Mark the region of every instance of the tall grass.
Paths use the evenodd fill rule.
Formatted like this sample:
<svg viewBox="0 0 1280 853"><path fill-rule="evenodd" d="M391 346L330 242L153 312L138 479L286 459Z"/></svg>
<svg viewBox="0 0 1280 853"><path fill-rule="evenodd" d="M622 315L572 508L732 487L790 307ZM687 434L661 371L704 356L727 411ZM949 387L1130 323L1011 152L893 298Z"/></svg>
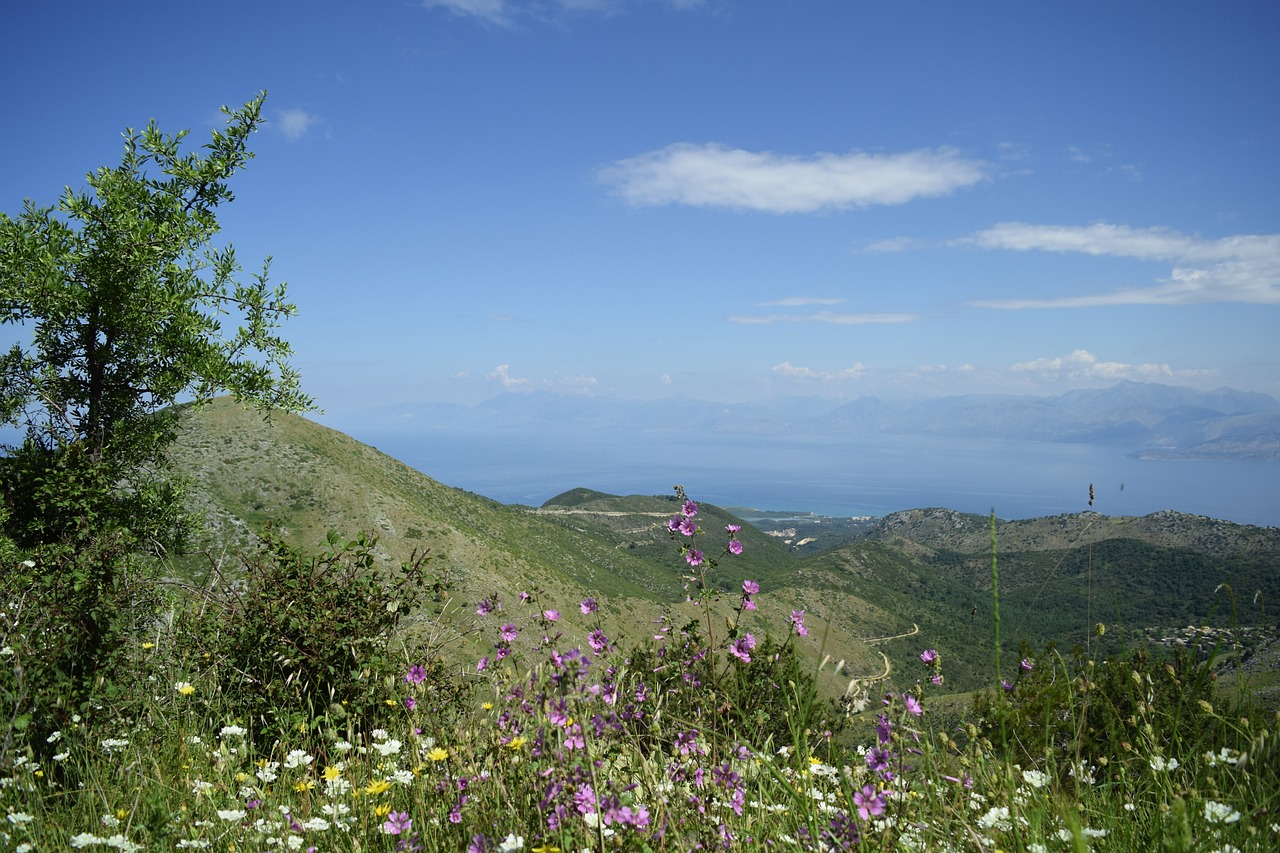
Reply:
<svg viewBox="0 0 1280 853"><path fill-rule="evenodd" d="M672 520L690 597L653 625L649 642L624 648L609 637L595 601L546 601L534 589L508 601L493 595L466 604L485 647L463 671L443 666L438 650L401 643L383 649L395 672L369 675L359 701L312 694L287 713L246 716L243 664L208 651L181 615L129 638L130 702L85 706L38 742L18 728L0 763L0 848L24 852L73 848L362 851L829 850L1274 850L1280 845L1277 719L1216 691L1212 657L1159 660L1141 651L1107 660L1028 649L1015 674L1002 672L997 634L992 682L961 726L936 724L929 707L947 666L930 648L896 667L874 697L857 677L842 705L821 701L793 652L804 614L792 613L784 637L767 631L769 592L750 582L733 595L706 588L701 538L721 536L697 527L697 508L690 503ZM24 619L7 606L0 627L0 658L8 673L25 662ZM561 608L587 617L589 630L565 630ZM276 654L275 638L263 637L262 654Z"/></svg>

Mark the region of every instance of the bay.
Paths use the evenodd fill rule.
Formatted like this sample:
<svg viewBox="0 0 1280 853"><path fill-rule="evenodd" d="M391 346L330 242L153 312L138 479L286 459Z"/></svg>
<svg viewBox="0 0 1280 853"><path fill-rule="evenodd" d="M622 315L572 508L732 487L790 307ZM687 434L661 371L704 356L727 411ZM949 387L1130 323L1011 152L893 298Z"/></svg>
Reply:
<svg viewBox="0 0 1280 853"><path fill-rule="evenodd" d="M908 508L939 507L1015 520L1092 509L1111 516L1136 516L1167 509L1254 525L1280 526L1280 463L1243 461L1172 461L1136 459L1125 448L1104 445L914 436L756 436L605 429L525 432L495 428L486 431L437 429L421 433L353 431L353 435L438 481L503 502L536 506L569 488L584 487L615 494L671 494L673 484L683 484L693 498L721 505L804 511L833 516L879 516ZM1090 484L1096 493L1092 508L1088 502Z"/></svg>

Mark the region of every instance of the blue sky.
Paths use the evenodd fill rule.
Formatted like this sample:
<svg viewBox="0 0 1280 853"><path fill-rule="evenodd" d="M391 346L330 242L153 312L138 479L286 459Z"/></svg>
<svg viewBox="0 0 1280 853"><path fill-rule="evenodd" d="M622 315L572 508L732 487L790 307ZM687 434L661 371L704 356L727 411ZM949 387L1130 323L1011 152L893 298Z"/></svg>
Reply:
<svg viewBox="0 0 1280 853"><path fill-rule="evenodd" d="M503 390L547 389L638 398L680 394L734 401L797 393L842 397L998 392L1048 394L1126 379L1280 392L1280 3L878 3L789 0L427 0L423 2L250 2L13 3L0 30L5 133L0 134L0 210L16 214L24 197L48 204L95 167L119 163L122 129L156 119L164 130L188 129L202 143L224 104L239 105L266 88L268 122L221 222L250 274L268 253L301 312L285 325L307 388L333 414L406 401L478 402Z"/></svg>

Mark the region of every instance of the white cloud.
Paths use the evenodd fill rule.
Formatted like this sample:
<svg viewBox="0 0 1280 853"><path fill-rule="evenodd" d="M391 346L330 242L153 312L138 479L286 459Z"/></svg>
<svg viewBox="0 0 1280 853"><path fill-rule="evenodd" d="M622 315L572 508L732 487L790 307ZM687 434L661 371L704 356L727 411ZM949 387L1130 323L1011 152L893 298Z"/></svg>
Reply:
<svg viewBox="0 0 1280 853"><path fill-rule="evenodd" d="M1168 364L1132 364L1110 361L1102 361L1094 354L1081 348L1066 356L1042 358L1012 365L1011 370L1015 372L1037 374L1049 379L1088 380L1101 380L1116 381L1124 379L1139 381L1155 381L1208 375L1211 371L1201 370L1176 370Z"/></svg>
<svg viewBox="0 0 1280 853"><path fill-rule="evenodd" d="M517 18L547 21L554 20L562 14L589 13L610 15L620 12L629 0L421 0L421 5L428 9L443 9L459 17L467 17L506 27L513 26ZM668 0L668 4L680 10L696 9L704 5L705 0Z"/></svg>
<svg viewBox="0 0 1280 853"><path fill-rule="evenodd" d="M659 378L659 382L664 385L671 385L673 381L669 373L663 373Z"/></svg>
<svg viewBox="0 0 1280 853"><path fill-rule="evenodd" d="M836 305L847 301L843 298L805 297L788 297L781 299L757 304L762 307L795 307L811 305Z"/></svg>
<svg viewBox="0 0 1280 853"><path fill-rule="evenodd" d="M486 375L486 379L490 381L497 381L505 390L511 390L525 386L530 381L526 378L515 378L510 375L509 365L504 363L497 366L494 371Z"/></svg>
<svg viewBox="0 0 1280 853"><path fill-rule="evenodd" d="M459 16L470 16L496 24L507 26L512 23L513 4L503 0L422 0L422 5L426 8L442 8Z"/></svg>
<svg viewBox="0 0 1280 853"><path fill-rule="evenodd" d="M901 252L919 245L919 241L913 238L900 236L874 241L866 245L863 251L876 254Z"/></svg>
<svg viewBox="0 0 1280 853"><path fill-rule="evenodd" d="M306 135L312 127L318 124L320 120L318 116L297 108L276 111L279 129L289 141L295 141Z"/></svg>
<svg viewBox="0 0 1280 853"><path fill-rule="evenodd" d="M1140 229L1102 223L1085 226L1043 226L1012 222L1000 224L958 242L989 249L1032 250L1117 257L1172 264L1170 274L1153 286L1132 288L1110 293L1033 299L984 300L972 303L981 307L1009 309L1105 306L1124 304L1194 304L1210 302L1238 302L1280 305L1280 234L1240 235L1210 240L1161 228Z"/></svg>
<svg viewBox="0 0 1280 853"><path fill-rule="evenodd" d="M730 322L755 325L767 325L781 323L820 323L838 325L895 324L912 322L919 318L917 314L895 313L871 313L867 314L853 313L838 313L827 311L821 311L816 313L806 314L736 315L732 315L728 318Z"/></svg>
<svg viewBox="0 0 1280 853"><path fill-rule="evenodd" d="M904 203L916 198L946 195L985 179L986 164L965 158L950 148L924 149L896 154L847 153L800 156L732 149L716 144L677 143L639 156L618 161L599 171L599 178L630 204L641 206L676 204L781 213L800 213Z"/></svg>
<svg viewBox="0 0 1280 853"><path fill-rule="evenodd" d="M772 372L777 375L802 380L834 381L853 380L861 378L865 372L865 367L861 362L857 362L851 367L835 371L818 371L805 367L794 366L787 362L783 362L773 367Z"/></svg>

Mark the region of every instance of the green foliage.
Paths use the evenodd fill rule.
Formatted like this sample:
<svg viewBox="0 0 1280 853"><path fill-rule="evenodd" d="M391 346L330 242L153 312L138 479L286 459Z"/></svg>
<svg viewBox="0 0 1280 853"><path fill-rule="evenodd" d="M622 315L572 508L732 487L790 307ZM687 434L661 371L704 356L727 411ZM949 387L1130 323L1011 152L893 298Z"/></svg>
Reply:
<svg viewBox="0 0 1280 853"><path fill-rule="evenodd" d="M17 219L0 213L0 322L21 325L31 334L28 347L17 344L0 360L0 413L9 423L25 423L47 447L86 441L93 454L109 447L127 464L154 459L172 437L167 424L145 417L189 394L199 401L225 390L259 404L292 410L307 408L311 401L299 392L296 372L287 364L290 346L274 332L280 321L296 310L285 298L285 286L268 284L268 263L247 285L236 280L240 268L232 246L215 247L218 206L234 198L226 182L252 158L247 139L261 123L262 93L239 110L222 109L228 118L225 131L214 131L203 155L180 151L186 132L165 136L152 121L142 132L126 129L124 158L118 168L101 168L85 178L91 192L65 191L55 211L28 201ZM231 335L223 331L224 316L238 313L242 323Z"/></svg>
<svg viewBox="0 0 1280 853"><path fill-rule="evenodd" d="M260 551L244 558L244 575L192 620L200 645L223 673L221 688L238 716L258 727L265 738L277 737L316 717L317 710L331 709L339 715L357 713L371 718L387 710L373 700L372 686L404 669L404 655L394 656L391 642L404 618L420 609L434 591L426 573L427 555L416 555L387 577L374 566L375 539L363 535L346 543L334 532L328 536L329 549L313 556L282 542L269 530L263 536Z"/></svg>
<svg viewBox="0 0 1280 853"><path fill-rule="evenodd" d="M4 566L3 593L22 610L7 610L8 630L23 638L13 649L20 662L2 684L11 731L22 718L58 726L67 709L85 705L122 683L114 664L122 637L156 616L157 592L152 565L137 555L182 549L191 526L182 504L182 481L168 477L166 449L175 441L179 399L200 403L223 391L258 407L300 410L311 406L287 360L291 347L275 333L280 322L295 311L281 286L268 283L268 262L249 284L237 280L241 269L231 245L216 246L218 206L234 199L227 181L252 158L247 140L261 122L262 94L237 110L225 109L227 128L215 131L201 154L181 151L185 132L165 136L152 121L142 132L127 129L122 164L88 174L84 192L67 189L54 209L27 201L16 219L0 212L0 324L16 326L18 341L0 357L0 424L25 427L25 442L0 456L4 538L32 555L17 571Z"/></svg>
<svg viewBox="0 0 1280 853"><path fill-rule="evenodd" d="M801 665L790 642L779 643L767 637L759 641L750 654L752 662L746 663L710 649L701 621L690 621L660 648L647 643L634 648L627 655L631 670L649 692L663 697L663 713L671 723L698 730L724 741L724 746L746 742L756 749L775 749L782 746L802 748L812 727L834 734L844 729L845 717L829 699L818 700L814 671ZM652 718L639 718L628 725L638 744L661 750L663 731Z"/></svg>
<svg viewBox="0 0 1280 853"><path fill-rule="evenodd" d="M11 741L16 733L25 729L37 755L52 751L43 737L66 724L73 714L88 714L91 708L110 703L116 716L125 716L129 697L139 698L126 665L126 639L155 622L161 601L153 563L129 554L129 537L121 532L104 532L83 528L77 537L35 548L26 561L8 563L0 577L0 646L10 649L0 674L0 739Z"/></svg>
<svg viewBox="0 0 1280 853"><path fill-rule="evenodd" d="M978 736L997 743L1003 723L1009 762L1056 770L1063 783L1070 783L1086 767L1108 767L1110 773L1130 772L1142 776L1150 756L1194 755L1203 750L1235 745L1232 726L1216 712L1212 658L1201 661L1182 651L1167 661L1157 660L1144 650L1101 661L1090 659L1079 649L1066 660L1050 645L1029 671L1023 668L1008 690L979 692L974 699Z"/></svg>
<svg viewBox="0 0 1280 853"><path fill-rule="evenodd" d="M261 122L262 94L237 111L226 109L227 129L214 131L203 155L180 150L186 132L165 136L152 121L143 131L126 130L123 163L87 175L88 192L65 191L56 209L27 202L16 219L0 212L0 323L20 327L23 338L0 358L0 422L26 427L26 444L0 461L16 540L58 541L85 514L110 514L125 527L144 517L153 526L181 527L182 520L160 510L175 505L177 484L158 490L177 417L173 404L186 397L198 403L228 390L239 400L263 407L297 410L311 407L287 361L291 348L275 333L280 321L296 310L285 298L285 286L268 284L267 263L251 283L241 283L234 247L213 245L219 231L216 208L234 198L226 182L252 158L247 140ZM69 512L47 513L50 490L66 492ZM73 479L84 476L91 482L76 495ZM60 458L74 447L82 455L69 463ZM223 329L229 316L240 320L233 332ZM55 470L70 473L50 485Z"/></svg>

